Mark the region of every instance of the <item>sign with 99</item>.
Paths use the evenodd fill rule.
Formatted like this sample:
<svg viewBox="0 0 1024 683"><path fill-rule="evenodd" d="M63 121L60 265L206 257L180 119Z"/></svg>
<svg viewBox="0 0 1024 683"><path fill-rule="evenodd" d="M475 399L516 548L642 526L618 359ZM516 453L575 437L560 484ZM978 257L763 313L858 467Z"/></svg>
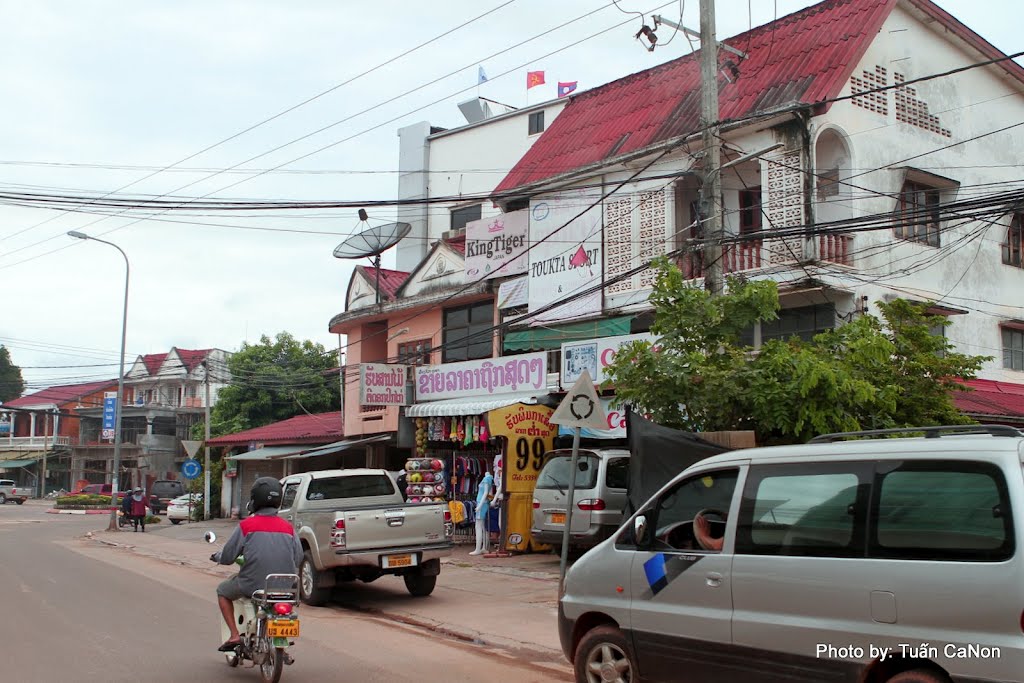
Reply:
<svg viewBox="0 0 1024 683"><path fill-rule="evenodd" d="M514 405L491 411L488 415L488 426L492 435L506 437L507 449L505 456L506 470L504 477L505 491L512 493L532 493L546 453L553 448L554 437L557 433L557 426L548 422L554 410L547 406L515 404Z"/></svg>

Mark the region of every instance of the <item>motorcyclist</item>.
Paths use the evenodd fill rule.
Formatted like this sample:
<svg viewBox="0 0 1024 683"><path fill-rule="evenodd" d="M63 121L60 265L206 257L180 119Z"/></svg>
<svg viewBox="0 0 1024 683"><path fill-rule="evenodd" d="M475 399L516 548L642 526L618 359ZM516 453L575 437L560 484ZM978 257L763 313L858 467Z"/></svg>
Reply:
<svg viewBox="0 0 1024 683"><path fill-rule="evenodd" d="M288 521L278 517L277 512L282 500L282 487L279 481L271 477L261 477L256 480L251 488L249 506L252 514L241 521L220 551L211 555L211 560L227 566L234 563L239 556L244 556L244 562L238 574L222 582L217 589L219 607L230 632L229 639L218 649L224 653L234 650L241 641L234 617L233 601L250 596L256 591L264 588L267 575L276 573L295 574L302 557L301 543L293 527Z"/></svg>

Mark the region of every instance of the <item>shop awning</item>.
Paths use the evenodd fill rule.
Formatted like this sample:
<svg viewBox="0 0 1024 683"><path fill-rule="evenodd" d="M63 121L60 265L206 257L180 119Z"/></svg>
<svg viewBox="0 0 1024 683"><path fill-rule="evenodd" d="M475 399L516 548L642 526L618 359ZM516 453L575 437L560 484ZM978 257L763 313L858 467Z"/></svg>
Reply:
<svg viewBox="0 0 1024 683"><path fill-rule="evenodd" d="M293 446L264 447L240 454L228 457L228 459L239 461L251 461L266 460L275 457L280 457L298 453L304 450L304 446L291 445Z"/></svg>
<svg viewBox="0 0 1024 683"><path fill-rule="evenodd" d="M546 396L546 392L542 394L530 393L532 394L511 394L503 396L488 396L448 399L416 404L405 408L405 415L412 418L417 417L431 417L476 415L486 412L518 403L532 405L537 403L539 397Z"/></svg>
<svg viewBox="0 0 1024 683"><path fill-rule="evenodd" d="M5 460L0 462L0 470L26 467L35 464L37 460Z"/></svg>
<svg viewBox="0 0 1024 683"><path fill-rule="evenodd" d="M633 316L621 316L555 326L546 326L508 332L504 338L504 350L542 350L559 349L562 343L594 339L604 337L627 335L631 334L631 323Z"/></svg>
<svg viewBox="0 0 1024 683"><path fill-rule="evenodd" d="M366 444L387 441L392 438L392 434L381 434L363 438L356 437L312 449L299 453L283 456L284 459L303 459L311 457L328 455L364 445Z"/></svg>

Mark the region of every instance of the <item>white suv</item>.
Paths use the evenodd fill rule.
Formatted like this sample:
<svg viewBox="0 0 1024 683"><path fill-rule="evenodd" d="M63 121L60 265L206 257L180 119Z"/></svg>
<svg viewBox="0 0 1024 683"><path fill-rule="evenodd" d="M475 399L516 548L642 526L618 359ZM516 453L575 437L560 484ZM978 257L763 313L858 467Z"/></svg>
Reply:
<svg viewBox="0 0 1024 683"><path fill-rule="evenodd" d="M805 445L738 450L708 458L688 468L654 496L612 537L581 558L570 570L559 605L559 631L564 652L575 665L577 681L860 681L866 683L937 683L1022 680L1024 673L1024 433L1011 427L983 425L861 432L820 437ZM881 438L914 431L927 437Z"/></svg>

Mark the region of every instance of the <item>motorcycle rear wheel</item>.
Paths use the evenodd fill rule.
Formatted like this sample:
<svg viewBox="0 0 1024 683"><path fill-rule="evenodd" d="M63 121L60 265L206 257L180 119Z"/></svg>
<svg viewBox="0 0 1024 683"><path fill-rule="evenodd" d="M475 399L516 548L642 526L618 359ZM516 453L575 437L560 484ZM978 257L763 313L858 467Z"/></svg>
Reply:
<svg viewBox="0 0 1024 683"><path fill-rule="evenodd" d="M284 648L278 647L274 647L270 638L263 636L260 640L258 647L265 654L259 667L261 678L265 683L279 683L282 674L284 657L283 658Z"/></svg>

